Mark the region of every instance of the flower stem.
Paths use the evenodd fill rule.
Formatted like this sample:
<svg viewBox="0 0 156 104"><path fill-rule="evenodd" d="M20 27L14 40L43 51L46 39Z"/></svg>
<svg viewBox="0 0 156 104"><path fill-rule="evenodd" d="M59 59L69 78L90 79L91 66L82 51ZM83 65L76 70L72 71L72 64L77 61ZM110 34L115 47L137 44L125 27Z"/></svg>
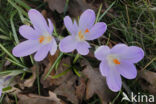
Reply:
<svg viewBox="0 0 156 104"><path fill-rule="evenodd" d="M62 57L63 55L62 51L56 60L50 68L48 72L44 78L44 80L47 79L47 78L50 74L52 70L53 70L55 66Z"/></svg>
<svg viewBox="0 0 156 104"><path fill-rule="evenodd" d="M73 64L75 64L80 56L81 55L77 53L74 59Z"/></svg>

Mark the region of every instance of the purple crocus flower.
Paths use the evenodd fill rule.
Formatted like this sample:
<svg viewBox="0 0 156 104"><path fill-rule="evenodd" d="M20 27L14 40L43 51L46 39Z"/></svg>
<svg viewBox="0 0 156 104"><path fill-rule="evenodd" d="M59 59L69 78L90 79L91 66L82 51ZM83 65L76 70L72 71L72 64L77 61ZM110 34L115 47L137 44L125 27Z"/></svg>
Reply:
<svg viewBox="0 0 156 104"><path fill-rule="evenodd" d="M1 97L3 90L3 88L7 87L9 84L11 80L11 78L14 76L5 75L7 76L0 76L0 97Z"/></svg>
<svg viewBox="0 0 156 104"><path fill-rule="evenodd" d="M41 14L40 12L34 9L30 9L28 13L30 19L33 26L34 27L27 26L29 25L24 25L19 28L19 31L22 36L28 40L25 41L19 44L13 49L12 53L17 57L21 57L26 56L32 54L36 52L34 58L36 61L40 61L44 59L48 54L50 52L51 55L54 55L57 49L57 44L53 36L52 37L53 29L53 25L49 18L48 21L48 26L45 19Z"/></svg>
<svg viewBox="0 0 156 104"><path fill-rule="evenodd" d="M74 19L74 22L72 22L71 18L68 16L67 15L64 19L64 23L67 29L71 34L71 35L66 37L60 41L59 47L61 51L67 53L67 52L71 52L76 49L77 50L79 54L83 55L87 55L89 52L90 45L89 44L86 40L93 40L98 38L103 35L107 28L107 25L103 22L99 22L95 24L95 18L96 20L95 12L93 10L89 9L85 10L80 17L79 21L79 25Z"/></svg>
<svg viewBox="0 0 156 104"><path fill-rule="evenodd" d="M120 90L122 85L122 83L121 76L122 76L128 79L134 79L136 77L137 73L137 72L136 68L134 64L140 61L144 56L144 52L141 48L134 46L128 46L124 44L117 44L111 49L107 46L100 46L95 52L95 57L99 60L101 61L100 66L99 68L102 75L106 77L106 81L108 86L112 91L116 92Z"/></svg>

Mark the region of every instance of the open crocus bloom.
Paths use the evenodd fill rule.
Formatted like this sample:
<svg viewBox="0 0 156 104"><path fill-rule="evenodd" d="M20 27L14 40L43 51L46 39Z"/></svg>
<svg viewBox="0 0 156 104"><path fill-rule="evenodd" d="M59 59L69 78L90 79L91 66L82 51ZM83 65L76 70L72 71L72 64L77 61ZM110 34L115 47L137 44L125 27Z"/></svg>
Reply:
<svg viewBox="0 0 156 104"><path fill-rule="evenodd" d="M40 12L34 9L30 9L32 10L29 10L28 14L32 24L33 24L33 28L27 25L24 25L19 28L19 31L22 36L28 40L25 41L17 45L13 50L13 55L15 55L17 57L21 57L26 56L32 54L36 52L34 58L36 61L40 61L44 59L48 54L50 52L51 55L54 55L57 49L57 45L55 40L53 36L52 37L53 29L53 25L49 18L48 21L48 26L45 19L40 13Z"/></svg>
<svg viewBox="0 0 156 104"><path fill-rule="evenodd" d="M144 52L141 48L134 46L128 46L124 44L117 44L111 49L107 46L100 46L95 52L95 57L99 60L101 61L100 66L100 68L99 68L102 75L106 77L106 81L108 86L112 91L116 92L120 90L122 85L121 75L126 78L129 79L134 79L136 77L137 73L136 67L135 67L134 63L136 63L140 61L144 56Z"/></svg>
<svg viewBox="0 0 156 104"><path fill-rule="evenodd" d="M90 45L89 44L86 40L93 40L98 38L103 35L103 34L106 30L107 29L107 25L103 22L99 22L95 24L94 25L96 17L94 11L89 9L85 11L84 11L82 15L80 17L79 23L78 25L76 21L74 21L74 24L72 21L70 17L68 16L67 15L64 19L64 23L67 29L71 34L71 35L66 37L60 41L59 47L61 51L67 53L67 52L71 52L76 49L77 50L79 54L83 55L87 55L89 52Z"/></svg>

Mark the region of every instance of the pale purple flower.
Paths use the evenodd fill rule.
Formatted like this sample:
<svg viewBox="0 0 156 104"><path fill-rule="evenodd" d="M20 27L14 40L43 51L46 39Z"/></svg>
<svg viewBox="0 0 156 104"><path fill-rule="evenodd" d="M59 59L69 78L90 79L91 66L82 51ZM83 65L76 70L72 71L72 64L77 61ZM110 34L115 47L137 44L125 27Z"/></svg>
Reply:
<svg viewBox="0 0 156 104"><path fill-rule="evenodd" d="M140 61L144 56L144 52L141 48L134 46L128 46L124 44L117 44L111 49L107 46L100 46L95 52L95 57L99 60L101 61L100 66L99 68L102 75L106 77L106 81L108 86L112 91L116 92L120 90L122 85L122 83L121 76L122 76L128 79L133 79L137 76L137 72L136 68L134 64Z"/></svg>
<svg viewBox="0 0 156 104"><path fill-rule="evenodd" d="M78 25L76 21L72 22L71 18L68 16L67 15L64 19L64 23L67 29L70 33L71 35L66 37L60 41L59 47L62 52L66 52L65 53L74 51L75 49L77 50L79 54L83 55L87 55L89 52L90 45L89 44L86 40L93 40L98 38L103 35L107 28L107 25L103 22L99 22L95 24L95 18L96 20L95 12L93 10L89 9L85 10L80 17Z"/></svg>
<svg viewBox="0 0 156 104"><path fill-rule="evenodd" d="M48 24L44 17L42 16L40 12L34 9L30 9L28 13L30 20L33 26L33 27L26 25L21 26L19 29L20 34L25 38L29 40L27 40L19 44L14 48L12 52L16 57L20 57L27 56L36 52L34 58L36 61L40 61L44 59L48 54L50 52L51 55L54 55L57 49L57 44L53 36L52 37L53 29L53 25L49 18L48 20Z"/></svg>
<svg viewBox="0 0 156 104"><path fill-rule="evenodd" d="M12 76L7 75L5 76L0 76L0 97L1 97L3 90L2 92L3 88L4 88L8 86L11 80Z"/></svg>

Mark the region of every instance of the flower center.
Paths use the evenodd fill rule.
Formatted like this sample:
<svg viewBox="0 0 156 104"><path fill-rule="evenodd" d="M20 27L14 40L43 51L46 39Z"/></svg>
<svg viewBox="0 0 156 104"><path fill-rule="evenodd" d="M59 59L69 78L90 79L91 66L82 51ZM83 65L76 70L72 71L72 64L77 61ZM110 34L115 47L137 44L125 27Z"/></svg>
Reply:
<svg viewBox="0 0 156 104"><path fill-rule="evenodd" d="M84 39L84 35L82 34L81 29L78 34L80 40L83 40Z"/></svg>
<svg viewBox="0 0 156 104"><path fill-rule="evenodd" d="M78 36L80 40L84 40L85 38L85 36L84 35L90 31L87 29L83 32L81 30L78 32Z"/></svg>
<svg viewBox="0 0 156 104"><path fill-rule="evenodd" d="M119 60L117 59L113 59L114 64L120 64Z"/></svg>
<svg viewBox="0 0 156 104"><path fill-rule="evenodd" d="M107 57L107 60L110 66L111 65L112 66L121 64L118 56L113 54L109 54Z"/></svg>
<svg viewBox="0 0 156 104"><path fill-rule="evenodd" d="M51 42L52 38L52 36L45 36L41 35L38 40L39 40L39 43L42 44L46 44Z"/></svg>

